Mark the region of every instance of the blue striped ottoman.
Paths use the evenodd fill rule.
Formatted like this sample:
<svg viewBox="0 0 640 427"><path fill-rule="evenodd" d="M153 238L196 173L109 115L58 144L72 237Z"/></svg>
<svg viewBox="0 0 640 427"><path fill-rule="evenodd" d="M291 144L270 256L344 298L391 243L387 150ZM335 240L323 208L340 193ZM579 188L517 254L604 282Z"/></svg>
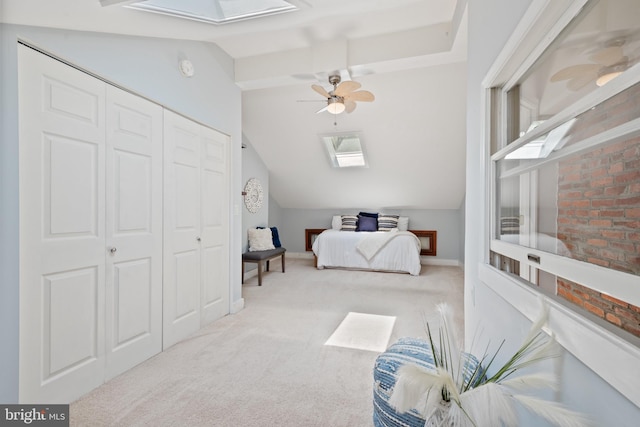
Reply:
<svg viewBox="0 0 640 427"><path fill-rule="evenodd" d="M416 338L402 338L377 357L374 368L373 407L373 422L375 427L423 427L426 421L414 409L402 414L396 412L388 403L391 394L396 381L396 373L401 366L407 363L412 363L430 369L435 370L431 347L428 341ZM478 363L477 359L468 353L462 356L469 364L465 370L465 375L471 375Z"/></svg>

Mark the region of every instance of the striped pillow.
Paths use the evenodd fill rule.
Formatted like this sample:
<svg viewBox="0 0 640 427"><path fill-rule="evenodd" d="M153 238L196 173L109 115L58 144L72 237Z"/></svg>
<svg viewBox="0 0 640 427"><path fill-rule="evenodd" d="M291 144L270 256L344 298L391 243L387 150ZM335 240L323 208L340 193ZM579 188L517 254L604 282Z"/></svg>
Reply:
<svg viewBox="0 0 640 427"><path fill-rule="evenodd" d="M341 216L342 222L341 231L355 231L357 227L358 217L355 215L343 215Z"/></svg>
<svg viewBox="0 0 640 427"><path fill-rule="evenodd" d="M394 229L398 228L398 223L399 215L390 215L380 214L378 217L378 231L390 231Z"/></svg>

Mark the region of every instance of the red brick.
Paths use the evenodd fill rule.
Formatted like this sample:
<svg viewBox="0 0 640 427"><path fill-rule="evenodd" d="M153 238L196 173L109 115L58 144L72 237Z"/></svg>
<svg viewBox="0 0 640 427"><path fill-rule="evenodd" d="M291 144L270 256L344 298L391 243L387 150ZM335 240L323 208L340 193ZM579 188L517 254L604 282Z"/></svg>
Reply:
<svg viewBox="0 0 640 427"><path fill-rule="evenodd" d="M587 302L584 303L584 308L591 312L592 313L602 318L604 317L604 310L599 307L597 307Z"/></svg>
<svg viewBox="0 0 640 427"><path fill-rule="evenodd" d="M625 216L628 218L640 218L640 208L631 208L625 210Z"/></svg>
<svg viewBox="0 0 640 427"><path fill-rule="evenodd" d="M600 216L603 217L623 217L625 213L624 210L620 209L618 210L600 210Z"/></svg>
<svg viewBox="0 0 640 427"><path fill-rule="evenodd" d="M592 246L597 246L604 247L608 245L610 243L603 239L589 239L588 238L587 243Z"/></svg>
<svg viewBox="0 0 640 427"><path fill-rule="evenodd" d="M605 168L599 168L595 169L591 169L584 174L584 178L589 179L594 179L602 177L607 175L607 169Z"/></svg>
<svg viewBox="0 0 640 427"><path fill-rule="evenodd" d="M610 313L606 313L605 318L608 321L620 327L622 324L622 322L620 318Z"/></svg>
<svg viewBox="0 0 640 427"><path fill-rule="evenodd" d="M558 290L558 294L566 299L579 306L579 307L583 307L584 305L584 301L563 289L559 289L561 290Z"/></svg>
<svg viewBox="0 0 640 427"><path fill-rule="evenodd" d="M629 308L629 304L626 302L613 297L606 294L600 294L601 298L602 298L613 303L614 304L624 308L627 309Z"/></svg>
<svg viewBox="0 0 640 427"><path fill-rule="evenodd" d="M614 177L608 176L604 177L603 177L591 180L590 185L591 187L608 186L609 186L614 183ZM623 175L619 175L615 177L617 181L618 180L624 179ZM628 182L626 181L620 181L623 182Z"/></svg>
<svg viewBox="0 0 640 427"><path fill-rule="evenodd" d="M632 197L620 198L616 200L616 204L621 205L629 206L630 205L639 205L640 207L640 196L636 196L638 197Z"/></svg>
<svg viewBox="0 0 640 427"><path fill-rule="evenodd" d="M589 200L575 200L571 202L571 206L578 208L583 207L589 207L591 203Z"/></svg>
<svg viewBox="0 0 640 427"><path fill-rule="evenodd" d="M630 252L634 251L635 247L636 246L632 243L626 242L610 242L610 247L616 249L618 249L624 251Z"/></svg>
<svg viewBox="0 0 640 427"><path fill-rule="evenodd" d="M604 192L603 190L605 196L617 196L623 194L627 190L627 186L625 185L618 185L620 186L615 186L604 188Z"/></svg>
<svg viewBox="0 0 640 427"><path fill-rule="evenodd" d="M605 189L601 187L599 188L598 188L587 190L583 193L585 198L591 198L601 196L605 194Z"/></svg>
<svg viewBox="0 0 640 427"><path fill-rule="evenodd" d="M612 225L612 221L608 219L591 219L588 224L592 227L611 227Z"/></svg>
<svg viewBox="0 0 640 427"><path fill-rule="evenodd" d="M617 184L622 183L635 182L640 180L640 171L630 171L632 172L623 173L615 176L613 181Z"/></svg>
<svg viewBox="0 0 640 427"><path fill-rule="evenodd" d="M591 202L592 207L608 207L615 206L616 204L616 200L612 199L593 199Z"/></svg>
<svg viewBox="0 0 640 427"><path fill-rule="evenodd" d="M625 166L623 162L618 162L613 164L609 167L608 172L610 174L615 174L623 172L625 168Z"/></svg>
<svg viewBox="0 0 640 427"><path fill-rule="evenodd" d="M603 238L610 239L624 239L626 234L622 231L606 230L602 230L601 229L600 234Z"/></svg>

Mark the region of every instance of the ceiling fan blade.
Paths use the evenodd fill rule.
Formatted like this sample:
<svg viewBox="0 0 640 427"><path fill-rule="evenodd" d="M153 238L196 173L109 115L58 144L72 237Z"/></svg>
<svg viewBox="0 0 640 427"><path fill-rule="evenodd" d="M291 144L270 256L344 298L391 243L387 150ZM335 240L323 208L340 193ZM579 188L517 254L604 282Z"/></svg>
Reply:
<svg viewBox="0 0 640 427"><path fill-rule="evenodd" d="M590 56L591 60L599 64L606 66L610 66L615 64L621 60L624 55L623 51L622 46L611 46L600 50L594 54Z"/></svg>
<svg viewBox="0 0 640 427"><path fill-rule="evenodd" d="M350 99L345 99L344 103L345 107L345 111L348 113L350 113L355 109L357 105L356 102Z"/></svg>
<svg viewBox="0 0 640 427"><path fill-rule="evenodd" d="M590 75L593 73L597 73L601 66L598 64L578 64L580 65L575 65L564 68L552 75L550 79L551 82L558 82L558 81L576 78L580 78L581 76L586 74Z"/></svg>
<svg viewBox="0 0 640 427"><path fill-rule="evenodd" d="M344 81L338 85L334 93L338 96L344 97L345 95L354 91L360 88L361 84L357 82L353 81Z"/></svg>
<svg viewBox="0 0 640 427"><path fill-rule="evenodd" d="M596 81L597 73L587 73L587 74L571 79L567 84L567 88L572 91L578 91L587 85Z"/></svg>
<svg viewBox="0 0 640 427"><path fill-rule="evenodd" d="M312 87L312 89L321 95L327 98L330 98L330 96L328 92L321 86L314 84L310 86Z"/></svg>
<svg viewBox="0 0 640 427"><path fill-rule="evenodd" d="M361 101L366 102L371 102L375 100L375 99L374 95L370 92L365 90L360 90L362 91L358 91L352 92L344 96L345 100Z"/></svg>
<svg viewBox="0 0 640 427"><path fill-rule="evenodd" d="M321 109L317 111L316 110L316 114L323 113L321 112L327 111L328 107L328 105L325 106Z"/></svg>

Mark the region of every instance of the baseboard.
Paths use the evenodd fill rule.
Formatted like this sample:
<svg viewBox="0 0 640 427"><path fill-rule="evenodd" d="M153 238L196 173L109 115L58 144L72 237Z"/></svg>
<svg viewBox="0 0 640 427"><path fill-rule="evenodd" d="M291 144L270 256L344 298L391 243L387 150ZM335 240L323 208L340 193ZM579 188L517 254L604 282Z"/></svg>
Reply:
<svg viewBox="0 0 640 427"><path fill-rule="evenodd" d="M297 252L290 252L286 251L286 257L289 258L308 259L313 259L313 252L301 252L303 253Z"/></svg>
<svg viewBox="0 0 640 427"><path fill-rule="evenodd" d="M463 265L459 260L451 259L444 259L428 257L421 257L421 265L428 265L449 266L462 267Z"/></svg>
<svg viewBox="0 0 640 427"><path fill-rule="evenodd" d="M435 257L422 256L420 259L422 265L430 265L449 266L462 267L463 265L459 260L451 259L433 258ZM286 256L287 258L308 259L313 259L313 252L288 252L287 250Z"/></svg>
<svg viewBox="0 0 640 427"><path fill-rule="evenodd" d="M241 298L231 303L231 309L230 313L232 314L235 314L243 310L244 306L244 298Z"/></svg>

